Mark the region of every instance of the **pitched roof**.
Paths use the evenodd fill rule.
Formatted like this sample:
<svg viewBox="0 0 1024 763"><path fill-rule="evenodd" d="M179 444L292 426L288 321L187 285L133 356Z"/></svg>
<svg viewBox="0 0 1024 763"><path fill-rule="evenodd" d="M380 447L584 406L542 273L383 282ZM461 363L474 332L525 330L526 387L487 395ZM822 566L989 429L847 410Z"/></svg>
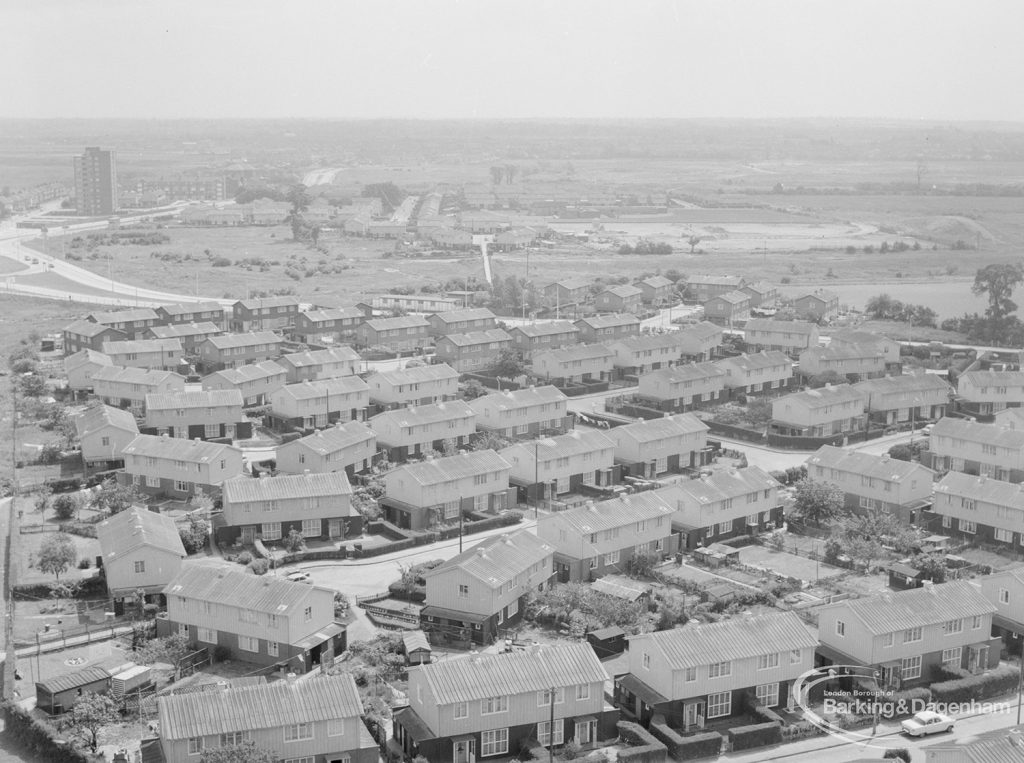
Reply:
<svg viewBox="0 0 1024 763"><path fill-rule="evenodd" d="M428 328L430 325L426 318L420 315L410 315L387 318L372 319L365 321L365 325L376 331L390 330L404 328Z"/></svg>
<svg viewBox="0 0 1024 763"><path fill-rule="evenodd" d="M262 344L279 344L283 341L278 335L270 331L258 331L236 334L226 334L210 337L206 340L218 349L245 347Z"/></svg>
<svg viewBox="0 0 1024 763"><path fill-rule="evenodd" d="M83 437L96 430L106 426L111 426L131 432L138 433L138 427L134 415L129 411L105 405L98 405L87 409L73 418L79 438Z"/></svg>
<svg viewBox="0 0 1024 763"><path fill-rule="evenodd" d="M446 324L457 322L474 320L489 319L495 319L496 317L492 311L486 308L467 308L431 314L430 318L435 318Z"/></svg>
<svg viewBox="0 0 1024 763"><path fill-rule="evenodd" d="M228 406L242 406L244 401L240 390L224 390L188 391L165 393L155 393L147 394L145 399L147 411L151 411L174 409L195 409Z"/></svg>
<svg viewBox="0 0 1024 763"><path fill-rule="evenodd" d="M64 368L66 373L87 364L91 363L103 366L109 366L113 365L111 358L106 354L90 349L86 348L64 358Z"/></svg>
<svg viewBox="0 0 1024 763"><path fill-rule="evenodd" d="M748 289L759 294L765 294L769 293L777 288L774 284L763 280L745 284L742 288L744 289Z"/></svg>
<svg viewBox="0 0 1024 763"><path fill-rule="evenodd" d="M742 291L735 290L726 293L720 294L710 298L709 301L720 300L736 305L735 304L749 303L751 296Z"/></svg>
<svg viewBox="0 0 1024 763"><path fill-rule="evenodd" d="M111 365L101 368L94 372L92 377L94 382L99 381L114 381L118 382L151 385L159 385L171 377L176 377L184 381L183 377L170 371L158 370L153 370L142 368L115 366Z"/></svg>
<svg viewBox="0 0 1024 763"><path fill-rule="evenodd" d="M809 298L813 298L823 302L836 301L839 299L837 294L827 290L820 289L812 292L806 292L796 297L794 301Z"/></svg>
<svg viewBox="0 0 1024 763"><path fill-rule="evenodd" d="M288 680L209 691L178 694L157 697L161 736L174 740L217 735L227 733L279 728L300 723L311 723L357 717L364 711L352 675L344 673L332 676L318 676L302 680Z"/></svg>
<svg viewBox="0 0 1024 763"><path fill-rule="evenodd" d="M131 441L124 449L124 454L153 457L197 463L202 462L208 462L221 457L227 451L236 451L232 446L204 441L190 440L178 438L171 438L165 435L156 435L140 434Z"/></svg>
<svg viewBox="0 0 1024 763"><path fill-rule="evenodd" d="M559 520L568 524L580 534L590 534L639 522L672 515L676 509L664 496L654 491L645 491L631 495L624 494L616 498L598 502L589 502L584 505L555 513L550 521ZM666 524L666 535L670 532Z"/></svg>
<svg viewBox="0 0 1024 763"><path fill-rule="evenodd" d="M790 333L806 335L810 335L818 330L817 324L806 321L788 321L760 318L756 318L748 321L745 326L745 331L756 331L778 333Z"/></svg>
<svg viewBox="0 0 1024 763"><path fill-rule="evenodd" d="M90 666L78 671L60 674L36 683L36 687L51 694L55 694L109 679L112 673L99 666Z"/></svg>
<svg viewBox="0 0 1024 763"><path fill-rule="evenodd" d="M312 381L310 380L286 385L276 390L274 394L283 393L296 400L307 400L332 395L339 395L362 392L369 389L368 385L358 376L353 375Z"/></svg>
<svg viewBox="0 0 1024 763"><path fill-rule="evenodd" d="M569 277L549 284L544 288L546 289L556 285L570 291L589 287L591 282L581 277Z"/></svg>
<svg viewBox="0 0 1024 763"><path fill-rule="evenodd" d="M965 372L958 377L958 386L961 381L968 381L976 387L1005 386L1010 387L1017 387L1024 386L1024 371L1006 371L977 370Z"/></svg>
<svg viewBox="0 0 1024 763"><path fill-rule="evenodd" d="M702 421L691 413L685 413L660 418L641 421L619 427L612 430L613 435L624 434L637 442L650 442L672 437L710 431L709 427Z"/></svg>
<svg viewBox="0 0 1024 763"><path fill-rule="evenodd" d="M676 349L681 348L685 341L684 336L678 331L670 331L662 334L641 334L621 337L606 343L607 347L622 347L630 351L642 351L666 347L670 349Z"/></svg>
<svg viewBox="0 0 1024 763"><path fill-rule="evenodd" d="M511 337L505 330L498 328L446 335L444 339L459 347L493 343L494 342L511 342Z"/></svg>
<svg viewBox="0 0 1024 763"><path fill-rule="evenodd" d="M864 401L864 396L848 384L841 384L812 389L794 393L778 398L773 402L787 401L805 406L811 410L849 401Z"/></svg>
<svg viewBox="0 0 1024 763"><path fill-rule="evenodd" d="M568 333L578 333L579 329L572 322L565 320L554 320L552 321L545 321L517 326L511 329L511 331L520 331L524 336L531 337L548 336L557 334Z"/></svg>
<svg viewBox="0 0 1024 763"><path fill-rule="evenodd" d="M1012 507L1024 510L1024 485L989 478L951 471L946 474L934 487L935 494L944 493L967 497L997 506Z"/></svg>
<svg viewBox="0 0 1024 763"><path fill-rule="evenodd" d="M325 308L305 311L300 314L312 322L319 322L332 320L361 319L365 317L364 311L356 307L340 307L338 308Z"/></svg>
<svg viewBox="0 0 1024 763"><path fill-rule="evenodd" d="M368 423L372 429L375 422L392 421L399 426L406 427L473 417L475 413L468 403L462 400L456 400L447 402L402 408L385 411L371 418Z"/></svg>
<svg viewBox="0 0 1024 763"><path fill-rule="evenodd" d="M713 362L702 362L700 363L690 363L657 369L643 375L644 379L664 378L667 382L672 383L726 376L725 371Z"/></svg>
<svg viewBox="0 0 1024 763"><path fill-rule="evenodd" d="M513 409L549 403L558 403L568 399L560 390L550 384L537 387L531 387L514 390L506 390L489 394L475 399L469 403L474 409L485 408L493 404L499 410Z"/></svg>
<svg viewBox="0 0 1024 763"><path fill-rule="evenodd" d="M661 288L673 286L673 282L669 279L662 276L655 275L639 281L636 283L645 285L651 288Z"/></svg>
<svg viewBox="0 0 1024 763"><path fill-rule="evenodd" d="M887 455L874 455L860 451L850 450L825 444L807 459L808 466L821 466L826 468L843 470L854 474L876 478L892 482L898 482L913 474L924 472L930 478L934 472L920 464L892 458Z"/></svg>
<svg viewBox="0 0 1024 763"><path fill-rule="evenodd" d="M315 432L307 436L279 446L279 450L294 447L302 447L307 448L321 455L327 455L355 444L375 439L375 435L372 430L360 421L351 421L344 423L338 423L333 426Z"/></svg>
<svg viewBox="0 0 1024 763"><path fill-rule="evenodd" d="M743 283L744 279L740 276L718 275L691 275L686 278L686 284L705 284L712 285L733 286L737 288Z"/></svg>
<svg viewBox="0 0 1024 763"><path fill-rule="evenodd" d="M288 363L296 368L301 368L331 363L343 363L362 360L360 354L348 345L319 350L287 354L283 355L280 360Z"/></svg>
<svg viewBox="0 0 1024 763"><path fill-rule="evenodd" d="M723 327L708 321L702 321L698 323L680 328L676 333L684 337L697 339L699 341L719 337L724 333Z"/></svg>
<svg viewBox="0 0 1024 763"><path fill-rule="evenodd" d="M830 332L830 343L847 344L878 344L895 341L888 337L873 332L853 329L847 329L833 332Z"/></svg>
<svg viewBox="0 0 1024 763"><path fill-rule="evenodd" d="M515 695L546 690L553 686L570 686L578 684L604 683L609 677L589 644L588 643L546 645L528 648L522 651L495 655L484 654L446 660L410 669L410 673L419 671L439 705L481 700L499 693Z"/></svg>
<svg viewBox="0 0 1024 763"><path fill-rule="evenodd" d="M997 608L987 600L978 587L970 581L958 580L936 585L850 600L832 606L846 609L861 620L867 629L875 635L945 622L951 620L996 612Z"/></svg>
<svg viewBox="0 0 1024 763"><path fill-rule="evenodd" d="M86 337L95 337L107 331L116 331L122 335L125 335L118 330L112 329L106 325L101 323L96 323L82 319L73 322L64 327L63 331L69 333Z"/></svg>
<svg viewBox="0 0 1024 763"><path fill-rule="evenodd" d="M441 363L387 371L381 371L373 376L378 376L393 385L403 385L413 383L447 379L458 379L459 373L446 363Z"/></svg>
<svg viewBox="0 0 1024 763"><path fill-rule="evenodd" d="M407 475L422 486L439 484L485 473L510 470L511 466L505 459L493 450L488 449L412 463L404 464L387 475L387 477Z"/></svg>
<svg viewBox="0 0 1024 763"><path fill-rule="evenodd" d="M135 308L130 310L90 313L87 318L98 323L108 324L109 323L119 323L135 321L153 320L157 320L158 316L154 309L146 308Z"/></svg>
<svg viewBox="0 0 1024 763"><path fill-rule="evenodd" d="M161 549L183 558L187 555L174 520L168 516L137 506L132 507L113 515L96 525L96 533L104 560L109 561L125 555L141 547Z"/></svg>
<svg viewBox="0 0 1024 763"><path fill-rule="evenodd" d="M821 359L831 360L836 359L861 359L865 358L884 359L884 352L878 345L868 344L831 344L825 347L813 347L803 350L800 354L801 359L810 356L815 356Z"/></svg>
<svg viewBox="0 0 1024 763"><path fill-rule="evenodd" d="M809 629L794 612L780 612L725 620L713 623L687 625L676 629L638 635L629 638L630 650L647 647L656 648L663 653L670 668L676 670L759 656L766 653L818 647L818 642Z"/></svg>
<svg viewBox="0 0 1024 763"><path fill-rule="evenodd" d="M260 308L275 307L284 307L297 306L301 303L297 297L289 296L277 296L275 297L256 298L243 300L238 300L234 305L240 305L249 310L255 310Z"/></svg>
<svg viewBox="0 0 1024 763"><path fill-rule="evenodd" d="M306 601L317 587L269 575L258 576L246 571L220 567L212 568L206 565L185 565L179 572L164 588L164 595L175 595L197 600L270 614L286 616L303 608Z"/></svg>
<svg viewBox="0 0 1024 763"><path fill-rule="evenodd" d="M915 374L864 380L853 385L854 389L866 393L891 394L921 392L936 392L947 393L951 392L950 384L936 374Z"/></svg>
<svg viewBox="0 0 1024 763"><path fill-rule="evenodd" d="M179 337L186 337L197 336L220 333L222 330L213 323L208 321L206 322L183 324L173 324L161 326L154 326L149 329L157 339L167 339Z"/></svg>
<svg viewBox="0 0 1024 763"><path fill-rule="evenodd" d="M207 378L214 376L219 376L229 383L234 384L240 384L247 381L255 381L278 375L286 375L288 371L273 361L269 360L254 364L249 364L219 371L211 374Z"/></svg>
<svg viewBox="0 0 1024 763"><path fill-rule="evenodd" d="M206 302L186 303L178 303L163 305L156 308L171 316L200 313L201 312L222 312L226 309L219 303L214 301L204 301Z"/></svg>
<svg viewBox="0 0 1024 763"><path fill-rule="evenodd" d="M955 439L962 439L986 443L1012 449L1024 449L1024 430L1016 430L993 424L989 424L949 417L943 417L934 424L931 433L931 443L936 444L936 438L949 437Z"/></svg>
<svg viewBox="0 0 1024 763"><path fill-rule="evenodd" d="M602 344L597 343L593 344L584 344L570 345L550 350L536 354L533 358L534 365L542 358L549 356L557 363L563 363L581 360L593 360L610 359L614 357L614 352Z"/></svg>
<svg viewBox="0 0 1024 763"><path fill-rule="evenodd" d="M571 456L575 454L607 449L614 449L615 444L608 436L597 430L574 429L568 433L552 437L532 441L528 443L516 443L500 451L501 454L517 451L522 452L529 459L536 457L543 461L554 456Z"/></svg>
<svg viewBox="0 0 1024 763"><path fill-rule="evenodd" d="M352 488L344 471L321 473L309 473L298 475L284 475L256 478L240 476L225 480L222 486L223 497L226 502L237 503L305 498L329 498L352 494Z"/></svg>
<svg viewBox="0 0 1024 763"><path fill-rule="evenodd" d="M788 365L792 368L792 361L787 355L780 351L764 351L759 353L743 354L718 360L717 364L721 366L735 366L743 370L752 370L764 368L769 368L781 365Z"/></svg>
<svg viewBox="0 0 1024 763"><path fill-rule="evenodd" d="M498 585L551 556L556 549L527 530L521 530L514 533L490 537L425 573L423 577L432 577L452 569L459 569L483 582L493 585Z"/></svg>
<svg viewBox="0 0 1024 763"><path fill-rule="evenodd" d="M606 288L601 293L611 294L624 299L635 297L639 297L644 292L635 286L626 284Z"/></svg>
<svg viewBox="0 0 1024 763"><path fill-rule="evenodd" d="M680 499L694 501L701 505L737 497L754 491L779 487L779 481L755 465L743 468L726 471L714 471L710 474L695 480L684 480L656 490L668 499Z"/></svg>
<svg viewBox="0 0 1024 763"><path fill-rule="evenodd" d="M590 316L576 321L576 325L584 324L593 329L606 328L611 328L625 326L639 325L640 321L636 316L626 313L620 314L611 314Z"/></svg>
<svg viewBox="0 0 1024 763"><path fill-rule="evenodd" d="M172 351L180 352L182 348L181 341L176 338L163 338L161 339L110 341L103 342L103 350L105 354L113 355L129 353L152 353Z"/></svg>

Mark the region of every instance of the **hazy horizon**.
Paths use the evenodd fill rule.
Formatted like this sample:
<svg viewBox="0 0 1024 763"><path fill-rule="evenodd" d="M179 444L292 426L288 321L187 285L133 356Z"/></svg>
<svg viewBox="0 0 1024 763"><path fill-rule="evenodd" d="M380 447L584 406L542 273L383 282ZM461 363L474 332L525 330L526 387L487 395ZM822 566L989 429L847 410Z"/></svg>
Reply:
<svg viewBox="0 0 1024 763"><path fill-rule="evenodd" d="M8 76L0 119L131 119L484 120L799 119L1011 123L1024 122L1024 99L1015 97L1024 82L1024 48L1017 39L1024 24L1024 4L995 0L966 3L949 0L831 0L781 0L769 3L757 0L615 0L489 0L485 2L386 0L370 3L299 0L287 4L271 0L188 0L162 5L129 0L53 1L8 0L0 13L9 32L0 60Z"/></svg>

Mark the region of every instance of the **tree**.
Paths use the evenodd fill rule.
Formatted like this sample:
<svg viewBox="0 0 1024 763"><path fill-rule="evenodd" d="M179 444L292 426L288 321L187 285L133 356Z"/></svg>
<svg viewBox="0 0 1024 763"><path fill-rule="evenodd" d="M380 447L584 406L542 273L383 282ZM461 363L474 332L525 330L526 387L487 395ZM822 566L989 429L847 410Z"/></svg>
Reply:
<svg viewBox="0 0 1024 763"><path fill-rule="evenodd" d="M496 360L489 370L495 377L514 378L524 374L526 369L516 350L512 349L504 349L499 352Z"/></svg>
<svg viewBox="0 0 1024 763"><path fill-rule="evenodd" d="M63 494L56 497L52 502L52 506L58 519L65 521L73 519L78 513L80 506L80 500L77 495L71 494Z"/></svg>
<svg viewBox="0 0 1024 763"><path fill-rule="evenodd" d="M207 521L194 517L190 517L189 526L179 530L179 535L182 541L183 546L188 554L197 554L205 548L209 535L209 525Z"/></svg>
<svg viewBox="0 0 1024 763"><path fill-rule="evenodd" d="M198 763L277 763L279 757L274 751L257 747L253 740L246 740L238 744L205 749L202 753Z"/></svg>
<svg viewBox="0 0 1024 763"><path fill-rule="evenodd" d="M91 500L91 505L95 510L110 514L115 514L125 510L141 497L138 490L133 484L123 485L119 484L115 478L111 477L105 480L100 487L94 494Z"/></svg>
<svg viewBox="0 0 1024 763"><path fill-rule="evenodd" d="M489 169L492 185L500 185L504 176L504 168L500 166L491 166Z"/></svg>
<svg viewBox="0 0 1024 763"><path fill-rule="evenodd" d="M844 492L833 483L813 481L804 477L793 485L795 489L793 514L795 518L820 526L824 522L835 519L843 515L844 511Z"/></svg>
<svg viewBox="0 0 1024 763"><path fill-rule="evenodd" d="M59 581L60 576L75 564L77 560L77 552L74 542L65 532L49 533L41 544L35 564L36 568L45 573L55 574L55 579Z"/></svg>
<svg viewBox="0 0 1024 763"><path fill-rule="evenodd" d="M808 380L808 385L815 389L823 387L829 384L833 385L846 383L847 379L833 370L829 369L818 374L811 376Z"/></svg>
<svg viewBox="0 0 1024 763"><path fill-rule="evenodd" d="M690 247L690 253L693 254L697 245L702 241L701 237L695 235L691 235L687 240L687 242Z"/></svg>
<svg viewBox="0 0 1024 763"><path fill-rule="evenodd" d="M296 529L292 528L283 542L284 546L289 553L300 553L306 549L306 541L302 534Z"/></svg>
<svg viewBox="0 0 1024 763"><path fill-rule="evenodd" d="M86 692L77 698L72 707L69 720L69 724L83 737L93 753L98 750L99 735L103 727L118 722L120 718L115 700L110 695Z"/></svg>
<svg viewBox="0 0 1024 763"><path fill-rule="evenodd" d="M311 202L311 198L307 192L306 186L302 184L297 184L290 189L286 196L286 200L292 205L291 212L288 218L292 228L293 240L299 241L304 225L303 213L307 210Z"/></svg>
<svg viewBox="0 0 1024 763"><path fill-rule="evenodd" d="M989 305L985 313L988 319L992 338L998 338L1002 330L1002 325L1006 318L1017 310L1017 304L1011 299L1013 290L1024 278L1024 266L1014 263L991 264L977 271L971 290L976 296L987 295Z"/></svg>
<svg viewBox="0 0 1024 763"><path fill-rule="evenodd" d="M19 384L21 394L26 397L43 397L47 392L45 380L42 376L35 373L21 376Z"/></svg>
<svg viewBox="0 0 1024 763"><path fill-rule="evenodd" d="M917 539L917 531L902 523L895 515L883 510L870 510L863 514L855 514L843 518L834 529L833 536L842 546L843 553L869 567L877 560L885 556L889 547L900 554L909 552Z"/></svg>
<svg viewBox="0 0 1024 763"><path fill-rule="evenodd" d="M470 450L474 451L489 450L493 450L498 451L510 445L512 441L492 431L483 431L471 443Z"/></svg>

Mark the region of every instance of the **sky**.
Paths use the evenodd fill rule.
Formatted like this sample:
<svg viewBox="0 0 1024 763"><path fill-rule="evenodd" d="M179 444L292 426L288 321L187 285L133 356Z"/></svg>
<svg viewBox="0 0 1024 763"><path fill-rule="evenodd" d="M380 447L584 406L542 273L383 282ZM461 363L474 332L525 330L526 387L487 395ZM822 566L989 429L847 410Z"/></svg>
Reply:
<svg viewBox="0 0 1024 763"><path fill-rule="evenodd" d="M1024 4L1018 0L273 0L1 0L0 5L0 117L244 118L755 118L828 117L1024 121Z"/></svg>

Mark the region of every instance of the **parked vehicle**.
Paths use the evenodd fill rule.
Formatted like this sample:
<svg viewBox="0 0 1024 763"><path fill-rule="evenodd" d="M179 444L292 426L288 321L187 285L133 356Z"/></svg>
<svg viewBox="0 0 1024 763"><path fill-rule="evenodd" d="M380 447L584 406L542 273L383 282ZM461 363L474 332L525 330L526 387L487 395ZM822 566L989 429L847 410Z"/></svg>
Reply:
<svg viewBox="0 0 1024 763"><path fill-rule="evenodd" d="M953 731L954 719L943 714L931 711L922 711L901 723L902 731L909 736L920 737L937 733Z"/></svg>

